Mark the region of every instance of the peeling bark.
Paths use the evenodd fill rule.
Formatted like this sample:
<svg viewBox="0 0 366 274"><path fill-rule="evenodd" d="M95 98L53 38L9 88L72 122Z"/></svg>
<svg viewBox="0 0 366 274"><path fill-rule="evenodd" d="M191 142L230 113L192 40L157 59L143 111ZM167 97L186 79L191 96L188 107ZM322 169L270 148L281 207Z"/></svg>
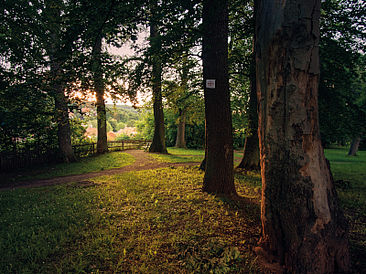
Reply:
<svg viewBox="0 0 366 274"><path fill-rule="evenodd" d="M233 174L233 151L232 128L228 74L228 4L227 0L205 0L203 3L203 68L205 107L206 131L206 158L205 173L203 185L203 191L223 195L236 195ZM207 79L215 79L215 88L207 88L206 83Z"/></svg>
<svg viewBox="0 0 366 274"><path fill-rule="evenodd" d="M262 235L257 252L269 270L293 273L333 273L349 271L348 231L347 224L339 205L331 173L324 156L319 133L317 100L319 71L319 56L318 51L320 4L319 0L276 1L262 0L259 4L256 20L257 24L256 30L257 87L259 106L259 130L262 184L262 202L261 206L262 224Z"/></svg>

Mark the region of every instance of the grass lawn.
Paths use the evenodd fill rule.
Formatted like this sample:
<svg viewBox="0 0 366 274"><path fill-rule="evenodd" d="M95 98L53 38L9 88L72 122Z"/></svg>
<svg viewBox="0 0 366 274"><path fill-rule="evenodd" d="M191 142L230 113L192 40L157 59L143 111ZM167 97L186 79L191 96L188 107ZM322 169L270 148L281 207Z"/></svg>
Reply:
<svg viewBox="0 0 366 274"><path fill-rule="evenodd" d="M345 214L349 222L350 234L350 246L353 256L354 268L359 269L359 273L366 273L366 189L366 151L359 151L357 156L346 156L349 149L341 148L337 149L329 149L325 151L326 156L330 161L331 168L336 185L338 195Z"/></svg>
<svg viewBox="0 0 366 274"><path fill-rule="evenodd" d="M256 257L252 250L259 238L260 232L260 197L261 181L259 173L235 174L236 189L243 198L235 201L221 199L201 192L203 174L195 167L170 168L124 173L119 175L99 177L82 182L54 186L6 191L0 191L0 273L33 273L97 272L182 273L238 273L257 273ZM344 149L326 150L326 156L330 161L341 203L350 224L350 240L353 265L356 273L366 273L365 259L366 255L365 189L366 153L361 151L357 157L347 157ZM188 162L204 155L203 151L169 149L170 156L185 155Z"/></svg>
<svg viewBox="0 0 366 274"><path fill-rule="evenodd" d="M101 155L91 157L83 158L78 162L68 164L64 163L48 165L44 165L30 169L24 169L20 170L17 174L4 174L3 176L8 180L14 181L18 181L36 179L45 179L63 176L81 174L100 171L110 169L117 168L132 164L134 161L134 157L126 153L120 152L112 152Z"/></svg>
<svg viewBox="0 0 366 274"><path fill-rule="evenodd" d="M247 181L242 177L236 179L237 187L243 199L235 201L227 201L205 194L200 191L203 174L196 168L185 168L181 167L126 173L116 176L97 177L89 183L64 185L29 189L20 189L0 192L0 249L2 253L0 260L0 273L22 273L109 272L169 273L176 272L224 273L232 271L256 272L257 268L252 248L258 239L260 219L258 182L259 176L254 174L252 179Z"/></svg>
<svg viewBox="0 0 366 274"><path fill-rule="evenodd" d="M153 157L158 160L162 162L170 162L174 163L179 162L201 162L204 158L205 153L203 149L198 150L194 149L185 149L172 147L168 147L167 150L168 150L168 154L152 154ZM242 156L242 153L238 152L234 152L234 163L235 165L239 164Z"/></svg>

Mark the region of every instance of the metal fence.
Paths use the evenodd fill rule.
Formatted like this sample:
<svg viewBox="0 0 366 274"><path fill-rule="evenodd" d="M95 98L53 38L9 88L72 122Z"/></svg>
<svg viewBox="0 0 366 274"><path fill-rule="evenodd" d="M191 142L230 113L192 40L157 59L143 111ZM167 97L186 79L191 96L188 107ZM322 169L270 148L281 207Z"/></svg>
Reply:
<svg viewBox="0 0 366 274"><path fill-rule="evenodd" d="M14 152L0 152L0 171L7 171L14 170L18 168L29 167L45 163L51 163L60 162L61 158L56 148L45 149L43 148L38 148L30 150L21 150ZM120 151L130 149L147 149L151 143L151 141L143 140L123 140L119 141L108 141L108 149L110 152L115 151ZM73 149L76 157L81 158L87 157L93 155L97 153L97 143L89 143L87 144L77 145L73 145Z"/></svg>

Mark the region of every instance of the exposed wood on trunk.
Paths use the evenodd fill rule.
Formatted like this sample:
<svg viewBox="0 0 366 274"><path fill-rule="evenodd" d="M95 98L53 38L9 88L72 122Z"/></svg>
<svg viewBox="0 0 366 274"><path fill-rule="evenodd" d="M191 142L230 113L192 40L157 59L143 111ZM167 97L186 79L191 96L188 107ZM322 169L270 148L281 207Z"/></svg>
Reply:
<svg viewBox="0 0 366 274"><path fill-rule="evenodd" d="M206 129L207 138L206 143L206 161L203 191L210 193L215 193L223 195L236 195L233 176L233 151L232 128L228 75L228 4L227 0L205 0L203 3L203 69L204 87L205 107ZM215 88L207 88L206 81L209 79L215 81Z"/></svg>
<svg viewBox="0 0 366 274"><path fill-rule="evenodd" d="M356 137L352 140L348 154L348 156L356 156L356 154L358 150L361 140L362 139L358 136Z"/></svg>
<svg viewBox="0 0 366 274"><path fill-rule="evenodd" d="M104 86L102 64L101 56L102 50L102 37L98 34L94 48L94 62L93 66L94 78L94 87L96 95L97 120L97 153L102 154L108 152L107 135L106 114L106 110L104 98L104 92L105 94Z"/></svg>
<svg viewBox="0 0 366 274"><path fill-rule="evenodd" d="M164 115L162 101L161 81L162 73L162 63L160 55L161 49L161 44L159 32L156 23L153 17L150 22L150 46L152 50L152 83L153 101L154 123L154 134L152 142L148 152L154 152L167 153L166 145L165 140L165 136Z"/></svg>
<svg viewBox="0 0 366 274"><path fill-rule="evenodd" d="M261 0L259 4L256 18L257 84L259 107L259 129L262 183L262 235L257 251L263 261L267 261L267 267L291 273L335 273L349 271L349 257L346 221L340 209L330 170L323 153L319 132L317 99L319 72L319 56L318 52L319 32L320 0L305 0L279 1Z"/></svg>

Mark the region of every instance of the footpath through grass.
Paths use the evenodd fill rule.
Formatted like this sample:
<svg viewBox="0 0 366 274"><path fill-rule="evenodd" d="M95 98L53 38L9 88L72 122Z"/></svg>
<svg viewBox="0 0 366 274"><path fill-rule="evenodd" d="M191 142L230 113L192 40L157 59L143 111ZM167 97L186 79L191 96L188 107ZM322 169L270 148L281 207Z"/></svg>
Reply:
<svg viewBox="0 0 366 274"><path fill-rule="evenodd" d="M56 177L74 175L78 174L82 174L117 168L132 164L135 160L134 157L126 153L120 152L113 152L105 154L84 158L77 162L73 163L64 163L48 165L44 165L29 169L24 169L20 170L16 173L6 174L1 175L4 177L4 182L9 180L14 182L19 181L31 180L36 179L47 179ZM0 182L1 185L1 179Z"/></svg>
<svg viewBox="0 0 366 274"><path fill-rule="evenodd" d="M180 167L124 173L119 175L99 177L80 182L63 185L0 192L0 273L39 273L92 272L187 273L228 273L257 273L256 256L251 250L258 240L260 231L260 196L261 182L259 173L236 174L236 185L238 192L243 198L235 201L223 200L201 192L203 173L196 168ZM366 185L366 152L360 152L358 157L346 157L346 149L332 149L325 152L330 161L342 207L350 224L350 240L353 265L355 273L365 273L366 227ZM203 157L204 151L169 149L170 157L184 157L188 163L197 157Z"/></svg>
<svg viewBox="0 0 366 274"><path fill-rule="evenodd" d="M235 201L225 201L200 191L203 174L196 168L185 168L181 167L126 173L115 176L98 177L88 182L30 189L20 189L0 192L0 249L2 253L0 260L0 273L27 273L104 272L173 273L185 273L194 272L199 273L256 272L255 256L252 251L252 247L257 241L259 236L260 220L258 181L259 175L245 175L252 180L246 182L242 176L236 180L238 191L245 198Z"/></svg>

